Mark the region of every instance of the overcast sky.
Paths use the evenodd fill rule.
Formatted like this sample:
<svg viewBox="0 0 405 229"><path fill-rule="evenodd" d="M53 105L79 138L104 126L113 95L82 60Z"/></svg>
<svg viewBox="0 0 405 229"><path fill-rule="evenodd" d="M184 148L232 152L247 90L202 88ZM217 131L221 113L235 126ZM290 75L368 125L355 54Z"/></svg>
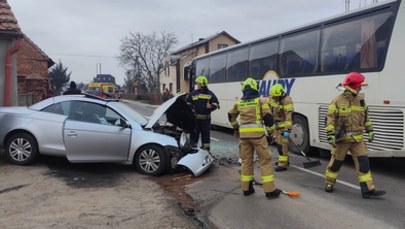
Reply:
<svg viewBox="0 0 405 229"><path fill-rule="evenodd" d="M187 45L201 37L207 37L224 30L242 42L246 42L335 15L345 11L345 0L208 0L7 0L23 32L45 52L55 62L61 61L72 72L71 79L77 82L89 83L97 73L97 67L101 62L101 73L106 74L111 74L115 77L118 84L123 84L125 76L125 69L120 66L116 58L119 54L119 47L122 39L131 32L140 32L146 34L162 31L175 33L179 41L177 48ZM351 0L351 9L355 9L362 5L369 4L372 0Z"/></svg>

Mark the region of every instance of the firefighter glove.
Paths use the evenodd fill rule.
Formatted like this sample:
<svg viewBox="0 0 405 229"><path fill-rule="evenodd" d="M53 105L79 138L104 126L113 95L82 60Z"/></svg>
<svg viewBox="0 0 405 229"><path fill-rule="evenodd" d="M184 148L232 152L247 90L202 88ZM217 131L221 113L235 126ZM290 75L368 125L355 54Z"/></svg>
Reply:
<svg viewBox="0 0 405 229"><path fill-rule="evenodd" d="M371 142L373 141L375 137L375 133L372 131L370 132L368 132L368 141Z"/></svg>
<svg viewBox="0 0 405 229"><path fill-rule="evenodd" d="M334 146L336 143L336 137L333 135L327 135L327 140L329 143L330 144Z"/></svg>

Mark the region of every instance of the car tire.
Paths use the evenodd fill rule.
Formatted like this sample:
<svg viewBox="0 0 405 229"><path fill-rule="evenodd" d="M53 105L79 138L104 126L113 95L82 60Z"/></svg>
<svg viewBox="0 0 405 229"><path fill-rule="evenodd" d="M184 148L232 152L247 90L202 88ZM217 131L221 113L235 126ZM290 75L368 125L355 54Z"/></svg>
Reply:
<svg viewBox="0 0 405 229"><path fill-rule="evenodd" d="M135 157L134 163L136 168L140 173L148 175L157 176L161 175L165 173L167 169L167 165L168 161L167 156L164 149L162 147L155 145L148 145L141 147L136 154Z"/></svg>
<svg viewBox="0 0 405 229"><path fill-rule="evenodd" d="M306 154L308 154L310 149L309 138L308 124L306 118L300 115L294 115L293 118L293 125L292 130L290 134L289 146L289 150L294 153L297 154L301 155L301 151L302 151Z"/></svg>
<svg viewBox="0 0 405 229"><path fill-rule="evenodd" d="M37 142L33 136L29 134L25 133L18 133L11 136L7 141L5 149L5 153L7 158L12 164L21 165L28 165L33 163L38 157L38 146Z"/></svg>

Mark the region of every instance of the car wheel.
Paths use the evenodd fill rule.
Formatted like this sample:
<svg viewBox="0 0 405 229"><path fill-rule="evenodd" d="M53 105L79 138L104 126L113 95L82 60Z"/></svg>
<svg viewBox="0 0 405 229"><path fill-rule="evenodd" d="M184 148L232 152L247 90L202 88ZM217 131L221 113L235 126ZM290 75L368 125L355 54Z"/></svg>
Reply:
<svg viewBox="0 0 405 229"><path fill-rule="evenodd" d="M298 115L294 115L293 119L294 125L293 123L292 129L290 135L289 148L291 152L301 155L300 151L302 151L306 154L308 154L310 146L309 143L309 136L308 125L306 119L302 116Z"/></svg>
<svg viewBox="0 0 405 229"><path fill-rule="evenodd" d="M167 166L167 156L163 148L160 147L155 145L146 145L148 146L144 146L136 153L135 158L135 166L138 171L143 174L156 176L161 175L166 172Z"/></svg>
<svg viewBox="0 0 405 229"><path fill-rule="evenodd" d="M12 136L7 141L5 150L6 156L11 163L19 165L28 165L33 163L37 159L38 155L38 145L34 137L28 134L24 133L17 133Z"/></svg>

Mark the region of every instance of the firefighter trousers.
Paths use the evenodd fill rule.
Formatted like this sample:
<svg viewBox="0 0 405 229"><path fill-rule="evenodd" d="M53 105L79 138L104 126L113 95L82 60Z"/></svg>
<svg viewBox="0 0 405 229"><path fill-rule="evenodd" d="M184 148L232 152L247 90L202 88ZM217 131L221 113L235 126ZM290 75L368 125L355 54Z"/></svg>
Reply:
<svg viewBox="0 0 405 229"><path fill-rule="evenodd" d="M346 156L348 151L350 151L355 165L358 176L360 186L362 192L366 192L375 188L371 174L370 169L368 158L368 152L364 141L359 142L341 142L337 143L335 147L332 148L331 159L327 167L325 177L325 183L330 185L334 185L336 181L340 169Z"/></svg>
<svg viewBox="0 0 405 229"><path fill-rule="evenodd" d="M198 143L199 137L201 133L202 148L203 148L209 151L210 149L210 137L211 123L211 119L207 119L201 120L202 119L197 119L196 122L196 127L195 131L192 132L190 137L191 137L192 144L196 146Z"/></svg>
<svg viewBox="0 0 405 229"><path fill-rule="evenodd" d="M284 167L284 168L288 167L289 158L288 155L288 142L289 138L282 135L284 131L280 130L275 130L274 134L277 145L276 146L279 154L278 159L278 166L280 167Z"/></svg>
<svg viewBox="0 0 405 229"><path fill-rule="evenodd" d="M261 178L263 183L264 193L271 192L275 190L273 169L272 158L272 153L268 145L267 140L265 136L260 138L250 139L240 139L240 146L239 144L240 152L240 157L242 161L241 186L243 191L249 191L249 182L254 180L254 152L256 151L258 158L260 166Z"/></svg>

